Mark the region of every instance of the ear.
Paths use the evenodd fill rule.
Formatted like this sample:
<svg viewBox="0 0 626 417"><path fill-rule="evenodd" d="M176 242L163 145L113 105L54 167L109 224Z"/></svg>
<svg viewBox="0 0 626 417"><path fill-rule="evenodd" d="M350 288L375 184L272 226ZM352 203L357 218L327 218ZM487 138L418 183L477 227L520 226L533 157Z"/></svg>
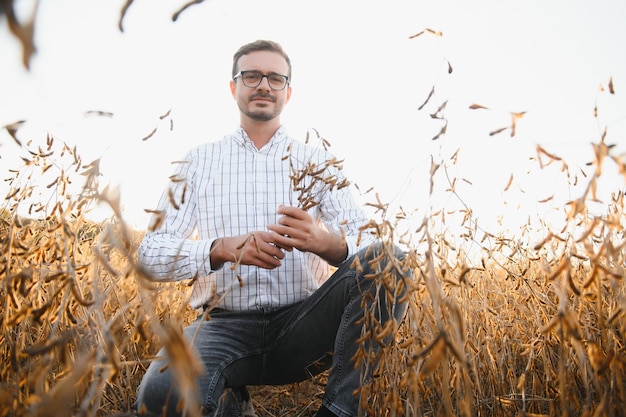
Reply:
<svg viewBox="0 0 626 417"><path fill-rule="evenodd" d="M229 83L230 88L232 97L236 99L236 82L235 80L231 80Z"/></svg>
<svg viewBox="0 0 626 417"><path fill-rule="evenodd" d="M287 88L287 90L285 98L285 103L288 103L290 99L292 91L292 87L289 85Z"/></svg>

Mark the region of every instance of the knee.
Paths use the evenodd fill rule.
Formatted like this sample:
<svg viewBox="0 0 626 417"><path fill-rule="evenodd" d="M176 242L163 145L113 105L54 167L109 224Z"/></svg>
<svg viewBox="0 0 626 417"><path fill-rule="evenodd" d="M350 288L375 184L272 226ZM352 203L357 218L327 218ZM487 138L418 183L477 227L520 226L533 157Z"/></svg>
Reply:
<svg viewBox="0 0 626 417"><path fill-rule="evenodd" d="M176 415L176 405L178 400L178 396L176 391L173 387L171 374L168 369L162 371L162 366L155 362L151 364L140 382L135 405L138 416L147 416Z"/></svg>
<svg viewBox="0 0 626 417"><path fill-rule="evenodd" d="M366 278L375 279L381 279L388 289L394 288L407 278L411 278L412 273L406 260L408 254L395 244L378 241L359 252L359 261L362 271Z"/></svg>
<svg viewBox="0 0 626 417"><path fill-rule="evenodd" d="M407 253L400 248L397 244L377 240L360 251L358 255L361 261L366 261L369 265L374 267L374 269L384 268L388 262L402 262L405 260Z"/></svg>

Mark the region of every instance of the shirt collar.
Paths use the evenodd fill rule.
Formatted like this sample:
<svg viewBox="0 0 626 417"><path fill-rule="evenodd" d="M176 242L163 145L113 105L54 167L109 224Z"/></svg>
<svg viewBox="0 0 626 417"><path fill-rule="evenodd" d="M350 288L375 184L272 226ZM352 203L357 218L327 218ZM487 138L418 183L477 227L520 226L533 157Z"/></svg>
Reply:
<svg viewBox="0 0 626 417"><path fill-rule="evenodd" d="M271 147L276 144L283 142L288 137L286 128L281 125L277 130L269 141L262 149ZM236 141L241 144L248 147L252 148L256 150L255 146L243 128L239 126L233 135Z"/></svg>

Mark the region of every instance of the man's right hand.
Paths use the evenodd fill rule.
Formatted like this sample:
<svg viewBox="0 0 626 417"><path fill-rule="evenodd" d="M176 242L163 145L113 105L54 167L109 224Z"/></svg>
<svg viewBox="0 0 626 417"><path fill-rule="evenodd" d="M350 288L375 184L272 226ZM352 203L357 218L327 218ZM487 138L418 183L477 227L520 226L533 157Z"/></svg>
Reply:
<svg viewBox="0 0 626 417"><path fill-rule="evenodd" d="M252 265L267 269L273 269L281 265L281 260L285 256L283 251L274 244L271 232L255 231L242 236L219 238L213 242L210 255L211 266L213 270L221 268L225 262L230 262L245 265Z"/></svg>

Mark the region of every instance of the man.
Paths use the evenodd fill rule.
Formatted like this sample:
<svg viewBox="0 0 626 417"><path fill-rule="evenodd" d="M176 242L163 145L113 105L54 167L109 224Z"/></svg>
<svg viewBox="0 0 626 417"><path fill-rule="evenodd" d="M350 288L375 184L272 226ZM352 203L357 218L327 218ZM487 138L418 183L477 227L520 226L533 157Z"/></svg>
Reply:
<svg viewBox="0 0 626 417"><path fill-rule="evenodd" d="M371 376L373 363L355 367L354 359L363 358L381 344L363 336L363 324L373 318L383 326L393 317L399 323L405 307L397 301L402 292L399 282L410 273L401 266L402 253L394 246L383 245L368 228L369 220L351 195L339 164L327 151L291 139L281 124L280 116L291 95L291 61L278 43L260 40L243 46L234 54L230 89L240 111L240 128L218 142L205 144L191 150L178 167L171 190L166 190L158 206L164 214L160 227L145 234L138 253L140 263L158 280L194 279L190 304L206 312L183 331L203 364L203 372L197 380L197 392L205 415L233 414L219 401L229 387L245 394L245 385L277 385L301 381L330 368L326 393L318 416L356 417L359 413L359 397L353 393ZM165 348L150 366L140 385L137 402L139 413L179 415L189 406L181 389ZM337 268L329 279L329 264Z"/></svg>

